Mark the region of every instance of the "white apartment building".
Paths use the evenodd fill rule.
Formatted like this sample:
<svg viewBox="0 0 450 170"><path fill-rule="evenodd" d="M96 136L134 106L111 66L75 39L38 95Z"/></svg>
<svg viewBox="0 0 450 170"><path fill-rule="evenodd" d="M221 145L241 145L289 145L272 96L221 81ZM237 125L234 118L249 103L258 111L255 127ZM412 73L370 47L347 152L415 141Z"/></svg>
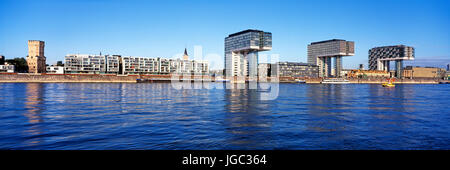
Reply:
<svg viewBox="0 0 450 170"><path fill-rule="evenodd" d="M100 55L78 54L70 54L65 56L65 60L64 71L69 74L73 73L74 74L103 74L107 73L112 74L117 74L119 71L119 56L115 55L109 56L111 55Z"/></svg>
<svg viewBox="0 0 450 170"><path fill-rule="evenodd" d="M46 73L51 74L64 74L64 67L62 66L55 66L51 65L53 66L47 66L46 69Z"/></svg>
<svg viewBox="0 0 450 170"><path fill-rule="evenodd" d="M0 73L14 73L15 71L15 66L13 65L0 65Z"/></svg>
<svg viewBox="0 0 450 170"><path fill-rule="evenodd" d="M64 73L69 74L114 74L129 75L152 74L170 74L174 73L205 74L209 74L209 65L208 61L204 60L169 59L163 58L154 58L134 56L106 55L90 55L70 54L65 57Z"/></svg>
<svg viewBox="0 0 450 170"><path fill-rule="evenodd" d="M208 61L200 60L195 60L173 59L155 58L139 57L125 56L121 57L121 61L122 71L120 74L126 75L149 74L170 74L177 73L181 74L185 73L198 74L209 74L209 66Z"/></svg>

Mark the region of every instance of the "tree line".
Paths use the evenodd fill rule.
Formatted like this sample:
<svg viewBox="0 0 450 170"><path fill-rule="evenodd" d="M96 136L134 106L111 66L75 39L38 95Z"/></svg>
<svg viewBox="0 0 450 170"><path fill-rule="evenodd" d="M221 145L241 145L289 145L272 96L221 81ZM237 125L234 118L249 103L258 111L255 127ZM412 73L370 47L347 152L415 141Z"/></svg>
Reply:
<svg viewBox="0 0 450 170"><path fill-rule="evenodd" d="M27 73L28 71L28 67L26 59L22 57L22 58L7 59L4 61L10 64L10 65L14 65L15 67L15 72L23 73Z"/></svg>

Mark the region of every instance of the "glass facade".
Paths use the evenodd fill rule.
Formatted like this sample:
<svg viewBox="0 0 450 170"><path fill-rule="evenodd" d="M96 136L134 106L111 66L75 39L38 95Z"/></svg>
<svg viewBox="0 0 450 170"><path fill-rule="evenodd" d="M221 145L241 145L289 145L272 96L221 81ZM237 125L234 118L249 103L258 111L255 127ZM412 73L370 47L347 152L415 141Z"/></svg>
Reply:
<svg viewBox="0 0 450 170"><path fill-rule="evenodd" d="M328 56L326 57L335 56L347 56L354 55L354 42L350 41L341 40L335 39L331 40L317 42L314 42L309 45L308 46L308 63L313 64L318 64L317 62L317 58L319 57L323 57Z"/></svg>
<svg viewBox="0 0 450 170"><path fill-rule="evenodd" d="M342 56L354 56L354 41L348 41L337 39L333 39L331 40L322 41L318 42L314 42L308 45L307 49L308 55L308 63L320 66L319 67L319 77L330 77L334 75L336 77L340 77L342 69ZM334 70L331 69L332 63L332 58L334 61Z"/></svg>
<svg viewBox="0 0 450 170"><path fill-rule="evenodd" d="M289 77L310 78L314 78L318 77L318 73L319 71L318 66L310 64L305 63L289 62L279 62L277 63L279 70L279 76L282 77Z"/></svg>
<svg viewBox="0 0 450 170"><path fill-rule="evenodd" d="M265 32L258 30L246 30L237 33L231 34L225 38L225 58L224 62L225 72L226 76L238 76L257 75L257 63L258 57L257 52L260 51L271 50L272 46L272 34L269 32Z"/></svg>
<svg viewBox="0 0 450 170"><path fill-rule="evenodd" d="M414 48L409 46L399 45L395 46L392 46L376 47L369 50L369 69L372 70L386 70L390 69L388 67L389 63L385 61L406 60L413 60L415 56Z"/></svg>

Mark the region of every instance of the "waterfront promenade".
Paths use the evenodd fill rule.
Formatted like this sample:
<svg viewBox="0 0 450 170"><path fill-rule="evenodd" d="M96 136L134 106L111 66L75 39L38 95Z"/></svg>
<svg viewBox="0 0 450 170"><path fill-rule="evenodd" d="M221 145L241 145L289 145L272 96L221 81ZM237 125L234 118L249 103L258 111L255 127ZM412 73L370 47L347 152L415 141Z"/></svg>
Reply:
<svg viewBox="0 0 450 170"><path fill-rule="evenodd" d="M11 73L9 74L0 74L0 82L5 83L25 83L29 82L44 83L108 83L136 83L138 79L146 79L153 80L153 82L164 81L171 81L171 75L130 75L96 74L23 74ZM441 79L398 79L394 82L397 84L437 84L440 82L448 82ZM365 79L349 78L349 83L360 84L380 84L386 82L386 78L375 78ZM215 81L215 77L209 76L192 76L188 77L184 76L179 77L180 80L188 79L195 80L202 79L206 80ZM279 83L295 83L297 78L290 77L279 77ZM307 78L301 80L305 80L305 83L321 83L322 79L320 78Z"/></svg>

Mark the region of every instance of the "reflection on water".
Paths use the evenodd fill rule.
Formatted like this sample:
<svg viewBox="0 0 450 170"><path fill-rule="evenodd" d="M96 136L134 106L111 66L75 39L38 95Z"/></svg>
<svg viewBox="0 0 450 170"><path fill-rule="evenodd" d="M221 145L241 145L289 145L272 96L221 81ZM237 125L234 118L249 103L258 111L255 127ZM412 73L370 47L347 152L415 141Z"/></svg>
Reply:
<svg viewBox="0 0 450 170"><path fill-rule="evenodd" d="M28 136L36 136L41 135L42 131L41 126L37 123L42 123L43 121L41 114L44 109L43 104L42 84L38 83L30 83L26 85L26 96L25 107L27 111L24 115L28 120L28 122L32 125L24 132ZM40 138L32 138L31 140L27 141L27 145L31 146L36 145L40 143L42 139Z"/></svg>
<svg viewBox="0 0 450 170"><path fill-rule="evenodd" d="M308 122L308 130L323 132L336 131L343 128L338 122L342 120L341 114L345 114L346 111L351 111L344 108L345 106L342 99L342 85L322 85L320 86L312 86L307 90L308 94L307 94L310 99L309 112L311 114L309 115L320 121Z"/></svg>
<svg viewBox="0 0 450 170"><path fill-rule="evenodd" d="M0 84L2 91L0 113L0 149L449 149L450 134L450 119L448 102L450 87L445 85L399 85L394 88L384 88L378 85L364 85L280 84L278 99L265 101L259 100L261 91L246 88L225 89L221 83L215 83L213 89L173 89L169 83L140 84L116 83L21 83L11 84Z"/></svg>
<svg viewBox="0 0 450 170"><path fill-rule="evenodd" d="M270 106L266 101L260 101L260 93L255 89L250 89L246 88L244 89L227 89L225 92L225 97L226 101L225 108L227 111L225 118L224 125L230 137L227 141L230 145L231 149L235 147L240 148L254 149L259 148L262 146L271 146L271 138L270 129L271 123L267 116L269 114L268 110Z"/></svg>
<svg viewBox="0 0 450 170"><path fill-rule="evenodd" d="M29 123L37 123L42 122L41 111L42 113L43 107L41 106L43 103L43 99L42 92L41 87L42 89L42 84L38 83L31 83L26 85L26 99L25 106L28 110L28 112L24 115L29 119Z"/></svg>
<svg viewBox="0 0 450 170"><path fill-rule="evenodd" d="M315 137L311 138L307 138L305 142L317 145L313 149L333 148L334 149L345 149L352 148L345 141L351 140L353 136L352 132L356 130L352 124L356 119L357 113L353 112L351 104L356 95L360 95L354 92L350 86L326 84L323 85L314 85L308 87L306 96L309 98L307 107L309 112L305 130L311 135Z"/></svg>

